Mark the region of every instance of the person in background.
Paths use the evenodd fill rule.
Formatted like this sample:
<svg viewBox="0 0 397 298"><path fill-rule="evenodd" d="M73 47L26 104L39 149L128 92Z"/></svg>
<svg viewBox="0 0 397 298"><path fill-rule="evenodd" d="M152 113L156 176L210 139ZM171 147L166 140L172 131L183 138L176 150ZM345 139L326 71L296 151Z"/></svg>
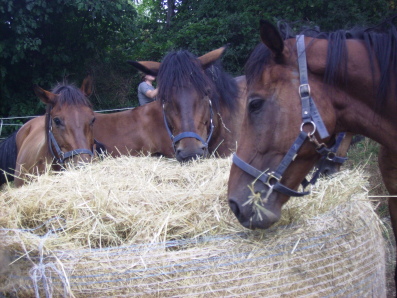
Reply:
<svg viewBox="0 0 397 298"><path fill-rule="evenodd" d="M155 78L154 76L146 74L142 74L142 82L139 84L138 89L138 95L139 103L141 106L156 100L155 98L157 95L158 91L157 87L156 90L153 85Z"/></svg>

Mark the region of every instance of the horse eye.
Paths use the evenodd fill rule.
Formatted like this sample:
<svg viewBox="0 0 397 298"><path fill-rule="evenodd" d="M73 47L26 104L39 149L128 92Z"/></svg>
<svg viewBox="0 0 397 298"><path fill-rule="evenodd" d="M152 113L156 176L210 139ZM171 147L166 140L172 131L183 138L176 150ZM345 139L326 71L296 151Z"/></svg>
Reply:
<svg viewBox="0 0 397 298"><path fill-rule="evenodd" d="M60 126L62 123L62 121L58 118L54 118L53 121L54 122L56 126Z"/></svg>
<svg viewBox="0 0 397 298"><path fill-rule="evenodd" d="M251 113L256 112L260 110L264 103L264 100L260 99L255 99L251 101L250 100L249 107L249 112Z"/></svg>
<svg viewBox="0 0 397 298"><path fill-rule="evenodd" d="M93 125L96 120L96 118L94 117L91 122L90 125Z"/></svg>

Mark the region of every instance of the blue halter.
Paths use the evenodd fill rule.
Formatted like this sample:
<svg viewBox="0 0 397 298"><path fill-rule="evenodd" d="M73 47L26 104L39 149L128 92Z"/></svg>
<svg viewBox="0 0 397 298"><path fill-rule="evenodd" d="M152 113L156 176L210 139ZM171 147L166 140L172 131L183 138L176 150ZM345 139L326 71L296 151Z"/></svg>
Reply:
<svg viewBox="0 0 397 298"><path fill-rule="evenodd" d="M208 135L207 140L205 140L195 132L183 132L179 134L176 136L173 135L168 124L166 117L163 103L163 115L165 126L170 137L173 143L173 147L175 152L176 150L176 146L175 144L182 139L187 138L194 138L202 142L202 143L207 151L208 149L208 145L212 136L214 128L213 119L213 114L212 103L210 99L209 98L210 116L210 124L209 128L210 130Z"/></svg>

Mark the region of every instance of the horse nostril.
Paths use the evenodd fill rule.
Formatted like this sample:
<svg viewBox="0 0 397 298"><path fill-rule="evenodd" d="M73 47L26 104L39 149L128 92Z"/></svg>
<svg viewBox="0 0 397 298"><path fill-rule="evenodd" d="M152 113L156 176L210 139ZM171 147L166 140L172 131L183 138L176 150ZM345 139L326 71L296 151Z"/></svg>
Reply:
<svg viewBox="0 0 397 298"><path fill-rule="evenodd" d="M239 218L240 212L238 205L234 200L230 199L229 202L229 206L234 214L235 214L236 217Z"/></svg>

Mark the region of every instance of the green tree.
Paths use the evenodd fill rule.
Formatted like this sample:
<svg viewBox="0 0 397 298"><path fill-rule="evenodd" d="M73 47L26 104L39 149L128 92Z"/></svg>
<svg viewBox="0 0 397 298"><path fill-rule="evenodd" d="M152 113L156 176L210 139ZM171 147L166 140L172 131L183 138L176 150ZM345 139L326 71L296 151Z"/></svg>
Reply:
<svg viewBox="0 0 397 298"><path fill-rule="evenodd" d="M42 107L34 96L31 86L36 83L48 89L56 82L68 77L79 83L89 69L88 63L94 59L101 60L108 58L110 52L115 51L129 41L135 29L133 20L136 15L135 7L127 0L10 0L0 0L0 95L1 99L0 116L33 114L42 112Z"/></svg>
<svg viewBox="0 0 397 298"><path fill-rule="evenodd" d="M336 0L332 1L314 0L304 0L300 1L292 0L279 1L267 0L240 0L236 1L220 0L143 0L138 7L137 26L141 34L135 38L136 42L131 48L131 55L139 60L160 60L169 50L178 49L186 49L198 55L229 43L229 48L224 57L224 62L226 69L234 74L241 74L246 60L251 51L259 41L258 28L259 19L267 19L274 22L285 20L294 24L297 29L302 25L313 26L318 26L325 31L352 27L356 25L373 25L395 12L395 1L375 0Z"/></svg>
<svg viewBox="0 0 397 298"><path fill-rule="evenodd" d="M187 49L198 56L221 46L230 45L223 59L226 70L235 75L242 74L245 61L259 40L258 27L259 19L267 19L274 22L285 20L299 27L301 25L318 26L325 31L351 27L355 25L373 25L395 12L395 1L375 0L336 0L332 1L314 0L287 0L281 1L263 0L143 0L0 0L0 116L37 114L42 112L42 106L32 93L31 84L36 83L47 89L65 76L79 83L87 70L93 70L96 82L96 91L93 100L95 108L105 108L130 106L136 103L136 88L139 81L137 73L131 66L125 63L126 59L160 61L170 50Z"/></svg>

